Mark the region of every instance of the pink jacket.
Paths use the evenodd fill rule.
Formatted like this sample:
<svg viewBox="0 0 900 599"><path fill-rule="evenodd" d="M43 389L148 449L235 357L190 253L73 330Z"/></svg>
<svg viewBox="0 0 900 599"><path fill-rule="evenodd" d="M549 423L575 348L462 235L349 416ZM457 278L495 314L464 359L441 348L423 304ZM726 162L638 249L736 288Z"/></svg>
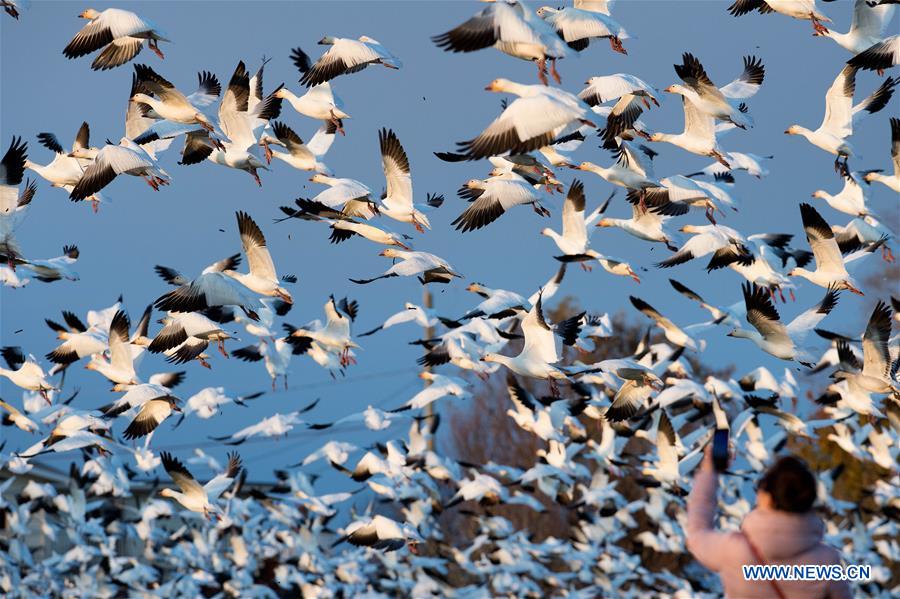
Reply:
<svg viewBox="0 0 900 599"><path fill-rule="evenodd" d="M717 532L714 525L717 502L717 473L701 467L695 476L692 489L687 502L687 548L700 563L714 571L718 572L727 598L776 598L774 590L768 581L745 581L741 565L758 564L744 536L736 532ZM756 508L745 517L741 528L769 565L784 564L792 565L809 564L829 565L841 563L840 554L836 549L822 542L824 524L814 513L798 514L768 509ZM853 596L847 581L777 581L776 583L784 596L793 599L848 599Z"/></svg>

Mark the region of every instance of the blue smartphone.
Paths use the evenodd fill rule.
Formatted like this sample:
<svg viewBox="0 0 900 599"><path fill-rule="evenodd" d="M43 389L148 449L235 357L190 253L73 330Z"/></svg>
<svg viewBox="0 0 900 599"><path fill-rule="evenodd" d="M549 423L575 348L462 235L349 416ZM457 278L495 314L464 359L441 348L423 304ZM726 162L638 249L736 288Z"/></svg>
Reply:
<svg viewBox="0 0 900 599"><path fill-rule="evenodd" d="M729 433L728 429L717 428L715 432L713 438L712 458L715 471L722 472L727 469L729 462Z"/></svg>

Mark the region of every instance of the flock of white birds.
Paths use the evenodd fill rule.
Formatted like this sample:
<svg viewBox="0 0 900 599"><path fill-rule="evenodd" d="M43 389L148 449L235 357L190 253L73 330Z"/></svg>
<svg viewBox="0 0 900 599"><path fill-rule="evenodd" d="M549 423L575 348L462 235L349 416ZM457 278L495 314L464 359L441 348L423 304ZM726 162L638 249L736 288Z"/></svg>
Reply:
<svg viewBox="0 0 900 599"><path fill-rule="evenodd" d="M613 0L574 0L574 6L533 8L514 0L484 4L470 19L431 39L446 52L496 51L537 64L537 83L494 79L485 89L512 97L491 124L463 123L474 135L436 156L448 162L490 161L488 178L468 180L457 193L469 205L452 223L462 233L482 229L522 204L552 218L545 203L557 193L564 196L561 228L540 230L558 249L559 268L541 289L507 290L469 284L481 302L456 319L409 301L374 330L354 334L357 301L328 297L322 319L298 327L288 324L294 279L267 247L264 229L247 211L235 214L242 251L187 275L161 264L156 273L170 286L133 325L122 304L45 320L57 340L44 348L5 346L0 374L23 393L0 401L4 422L34 436L31 446L0 445L0 592L8 596L466 596L617 596L649 592L684 597L718 593L715 578L696 564L673 572L644 562L647 553L684 554L684 492L716 425L729 428L736 457L731 473L723 477L723 527L736 527L751 505L746 486L791 439L829 439L857 460L886 474L865 492L875 509L828 499L842 469L818 476L828 537L848 562L872 564L874 578L862 588L867 596L897 593L900 419L896 298L876 298L852 272L862 263L893 262L893 228L872 209L873 197L884 193L894 211L900 189L900 118L882 117L899 80L882 72L898 65L898 38L883 35L897 0L856 0L851 30L840 34L816 0L738 0L727 9L736 17L755 11L811 21L815 36L829 37L851 53L825 88L823 123L814 130L812 117L785 130L835 156L835 173L822 173L821 204L784 209L803 225L805 241L777 231L745 232L720 224L722 214L740 209L733 191L740 176L766 177L771 157L723 150L719 140L755 126L752 97L765 87L766 66L749 54L734 81L714 83L699 57L686 52L674 69L678 81L661 90L630 73L591 77L576 94L559 87L565 58L578 53L626 52L633 40L611 12ZM384 43L362 36L321 38L326 51L314 60L298 47L290 56L300 73L300 86L265 89L263 64L253 73L240 61L224 86L213 72L199 72L197 89L165 78L165 64L134 64L122 138L96 145L85 122L70 145L51 133L38 133L37 142L55 155L47 165L31 161L36 145L14 136L0 166L0 281L7 286L77 279L77 246L49 260L30 256L15 239L39 188L28 172L98 210L119 176L141 177L159 193L179 193L158 160L162 152L178 152L182 169L222 167L244 171L256 181L272 166L306 171L323 190L280 211L311 231L328 227L332 244L360 236L393 262L383 273L347 273L390 294L391 277L417 277L423 285L462 283L449 260L417 248L428 245L429 215L445 201L438 193L416 201L408 154L392 129L378 133L386 190L380 195L358 180L334 176L327 155L353 111L332 89L345 77L390 78L403 65ZM310 420L314 403L291 413L275 414L219 438L221 450L172 453L154 447L153 433L163 422L215 418L228 405L253 401L212 386L180 398L179 386L216 353L264 365L274 388L286 384L291 361L305 355L336 378L356 363L356 351L381 330L406 323L435 330L422 344L425 388L387 412L374 407L325 423ZM613 227L671 252L655 266L668 270L694 259L708 260L708 272L729 267L746 280L733 305L715 306L674 278L673 290L710 313L707 322L679 325L637 294L629 300L653 327L633 353L597 362L583 360L617 333L608 315L575 313L550 323L543 307L552 296L564 297L566 267L593 268L641 282L630 262L590 248L596 227ZM532 467L463 463L433 451L434 403L466 400L493 372L505 378L509 397L495 397L513 423L541 441ZM146 46L162 60L167 35L160 27L131 11L113 8L80 13L87 22L62 51L75 68L125 68ZM233 447L252 439L360 425L375 431L405 421L409 435L368 448L331 439L266 488L245 488L247 472ZM782 373L748 368L733 379L698 375L688 357L702 357L707 338L728 335L786 362ZM494 511L507 504L542 513L553 502L575 513L568 538L537 538ZM114 397L99 409L62 388L69 369L79 364L109 381ZM713 160L701 172L657 178L652 165L660 141ZM624 189L632 217L607 216L608 200L589 213L584 188L574 170ZM652 132L640 118L664 100L661 91L681 97L685 124L682 133ZM813 419L797 417L798 370L832 374ZM852 145L855 124L866 116L884 121L884 154L861 161ZM322 459L359 485L353 492L323 494L302 468ZM41 455L66 452L73 464L67 487L29 478ZM477 532L464 547L451 542L440 518L453 510L466 514ZM839 300L870 316L864 330L848 330L827 318ZM306 143L280 117L288 110L321 123ZM143 353L161 354L186 371L140 374ZM861 68L879 72L881 84L857 93L856 77ZM802 309L790 322L778 313L786 292ZM0 0L11 18L28 18L23 0ZM132 482L167 478L173 483L149 495ZM191 465L220 472L208 482L193 478ZM625 499L623 480L638 482L643 495ZM634 537L646 551L634 554L621 543Z"/></svg>

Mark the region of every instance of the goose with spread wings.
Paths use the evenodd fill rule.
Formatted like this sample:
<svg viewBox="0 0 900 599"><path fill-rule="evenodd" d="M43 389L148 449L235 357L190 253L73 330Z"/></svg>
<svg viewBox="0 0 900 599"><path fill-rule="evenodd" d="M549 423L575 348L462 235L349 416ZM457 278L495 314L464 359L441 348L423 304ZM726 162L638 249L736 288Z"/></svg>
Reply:
<svg viewBox="0 0 900 599"><path fill-rule="evenodd" d="M160 41L170 41L162 30L152 22L132 12L115 8L110 8L100 11L91 8L83 11L78 16L89 21L73 38L62 51L68 59L78 58L102 49L90 66L95 70L108 70L125 64L138 55L146 41L149 48L162 59L164 56L158 45Z"/></svg>
<svg viewBox="0 0 900 599"><path fill-rule="evenodd" d="M711 80L701 62L689 52L682 55L682 63L674 66L676 73L685 85L674 84L666 88L666 92L679 94L690 100L698 110L716 119L728 122L744 129L753 125L753 120L747 113L746 105L741 102L751 97L759 91L765 77L765 67L756 56L744 56L744 69L739 77L727 85L719 88Z"/></svg>
<svg viewBox="0 0 900 599"><path fill-rule="evenodd" d="M787 325L783 324L767 290L753 283L746 283L742 286L747 322L753 327L753 331L737 327L727 334L731 337L749 339L762 350L782 360L798 362L812 369L814 360L804 343L807 336L836 306L840 292L834 288L829 288L819 304L803 312Z"/></svg>
<svg viewBox="0 0 900 599"><path fill-rule="evenodd" d="M193 512L201 513L205 518L221 514L221 510L216 503L221 494L230 487L242 469L241 457L236 453L230 453L228 465L224 471L203 485L198 482L179 459L164 451L160 455L163 467L174 483L179 487L180 491L166 488L159 492L161 496L174 499L185 508Z"/></svg>
<svg viewBox="0 0 900 599"><path fill-rule="evenodd" d="M390 69L400 69L402 65L401 61L376 40L365 35L355 39L325 36L317 43L331 47L322 56L303 73L299 83L309 87L325 83L340 75L358 72L373 64L380 64Z"/></svg>
<svg viewBox="0 0 900 599"><path fill-rule="evenodd" d="M397 136L392 130L382 128L379 132L379 141L383 170L386 181L386 192L378 208L379 213L400 222L412 224L420 233L424 233L426 229L430 229L431 225L426 214L413 202L413 190L409 159ZM431 199L432 205L435 200Z"/></svg>
<svg viewBox="0 0 900 599"><path fill-rule="evenodd" d="M450 224L463 233L483 228L500 218L507 210L519 205L531 205L536 213L542 216L548 216L550 212L540 204L538 196L533 187L522 177L512 171L499 172L494 168L490 177L484 180L474 179L468 181L459 191L459 195L472 203Z"/></svg>
<svg viewBox="0 0 900 599"><path fill-rule="evenodd" d="M94 355L84 368L96 371L112 382L117 390L127 388L140 382L135 371L134 358L131 348L130 327L130 320L127 314L121 309L115 313L110 324L108 339L109 355L108 359L100 355Z"/></svg>
<svg viewBox="0 0 900 599"><path fill-rule="evenodd" d="M455 278L462 278L461 274L457 273L447 261L433 254L425 252L400 250L390 247L381 252L379 256L400 260L394 264L382 275L369 279L348 279L352 282L359 284L367 284L379 279L403 276L416 276L423 285L433 282L447 284Z"/></svg>
<svg viewBox="0 0 900 599"><path fill-rule="evenodd" d="M656 132L651 135L649 141L670 143L692 153L713 158L728 170L732 166L725 157L725 152L718 146L715 118L700 110L690 98L684 95L676 88L670 87L671 93L679 93L682 97L682 104L684 116L684 129L682 133L676 134Z"/></svg>
<svg viewBox="0 0 900 599"><path fill-rule="evenodd" d="M859 295L864 295L859 286L847 270L846 263L861 258L863 254L859 254L845 258L842 254L832 229L816 210L810 204L802 203L800 209L805 233L809 244L814 256L816 269L812 271L799 267L792 269L787 276L800 276L821 287L829 288L833 286L838 289L845 289Z"/></svg>
<svg viewBox="0 0 900 599"><path fill-rule="evenodd" d="M26 160L26 167L51 184L51 186L61 188L70 193L81 178L86 167L92 163L92 159L76 158L69 155L79 149L90 149L90 132L88 122L83 122L76 135L70 151L66 151L54 133L43 132L37 135L39 143L54 153L54 158L49 164L42 165ZM92 201L95 212L102 198L98 193L88 198Z"/></svg>
<svg viewBox="0 0 900 599"><path fill-rule="evenodd" d="M344 110L344 103L333 91L329 82L323 82L309 88L302 96L298 97L286 87L280 88L274 93L275 97L287 100L290 105L299 113L310 118L321 120L334 126L335 130L344 135L343 119L352 118ZM291 58L303 77L312 67L312 63L309 57L300 47L292 49Z"/></svg>
<svg viewBox="0 0 900 599"><path fill-rule="evenodd" d="M801 20L810 20L814 30L814 34L824 34L829 30L820 23L825 22L831 23L831 19L822 13L814 0L737 0L728 7L728 12L733 16L738 17L757 10L760 14L777 13ZM835 0L822 0L827 3Z"/></svg>
<svg viewBox="0 0 900 599"><path fill-rule="evenodd" d="M503 0L498 2L493 2L466 21L451 30L431 38L438 47L449 52L466 53L492 47L510 56L537 63L539 82L548 85L546 62L550 62L550 73L556 82L560 83L560 76L556 69L556 61L567 56L569 52L567 45L551 26L517 0Z"/></svg>
<svg viewBox="0 0 900 599"><path fill-rule="evenodd" d="M324 307L326 322L323 327L319 321L315 321L301 328L288 327L290 342L296 343L300 339L312 339L327 351L340 354L341 366L346 366L355 362L350 354L350 349L360 347L351 339L351 322L355 320L360 306L356 300L350 300L346 297L337 302L334 297L330 296Z"/></svg>
<svg viewBox="0 0 900 599"><path fill-rule="evenodd" d="M877 113L887 105L892 97L894 88L900 80L889 77L870 95L856 105L853 104L856 82L857 68L847 64L839 73L825 95L825 115L821 125L815 131L796 124L792 125L784 132L789 135L801 135L810 143L836 156L835 171L848 171L847 160L856 153L848 139L853 133L854 125L867 114Z"/></svg>
<svg viewBox="0 0 900 599"><path fill-rule="evenodd" d="M847 65L866 70L874 70L880 73L884 70L900 64L900 35L895 35L886 38L882 41L873 45L860 53L856 56L848 61Z"/></svg>
<svg viewBox="0 0 900 599"><path fill-rule="evenodd" d="M9 368L0 368L0 377L5 377L16 386L26 390L37 391L49 404L48 392L55 389L46 376L42 368L31 355L26 356L20 347L7 346L0 349L0 353Z"/></svg>
<svg viewBox="0 0 900 599"><path fill-rule="evenodd" d="M592 9L589 2L574 1L574 6L570 7L557 8L546 6L539 7L535 13L551 26L562 40L571 48L577 52L581 52L589 46L591 39L608 39L612 50L627 56L627 52L621 41L630 37L624 27L612 18L609 14Z"/></svg>
<svg viewBox="0 0 900 599"><path fill-rule="evenodd" d="M878 182L886 186L895 192L900 193L900 118L894 117L890 118L891 140L891 156L893 171L891 174L885 174L878 170L869 171L864 175L864 179L867 183Z"/></svg>
<svg viewBox="0 0 900 599"><path fill-rule="evenodd" d="M556 365L561 359L559 344L572 345L576 342L581 326L583 312L551 326L544 318L541 295L521 321L521 326L524 337L524 347L517 356L507 356L487 351L482 357L480 361L498 363L519 375L548 381L552 394L557 397L559 393L555 380L566 380L569 376L565 370Z"/></svg>
<svg viewBox="0 0 900 599"><path fill-rule="evenodd" d="M508 104L500 116L475 138L457 143L459 159L476 160L504 154L524 154L550 144L574 124L594 124L587 119L589 108L584 102L572 94L556 88L539 85L525 85L500 78L492 81L485 89L489 91L514 94L519 97Z"/></svg>
<svg viewBox="0 0 900 599"><path fill-rule="evenodd" d="M852 18L850 29L845 33L841 33L829 28L822 32L815 32L817 36L833 39L837 44L856 55L884 41L884 29L893 17L895 7L888 4L876 5L870 0L854 0Z"/></svg>

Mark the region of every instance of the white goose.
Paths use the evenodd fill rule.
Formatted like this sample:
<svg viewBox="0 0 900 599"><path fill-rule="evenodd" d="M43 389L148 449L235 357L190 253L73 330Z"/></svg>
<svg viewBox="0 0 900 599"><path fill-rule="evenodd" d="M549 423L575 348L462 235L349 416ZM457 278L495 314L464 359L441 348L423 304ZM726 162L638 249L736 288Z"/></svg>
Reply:
<svg viewBox="0 0 900 599"><path fill-rule="evenodd" d="M100 11L91 8L84 11L77 16L90 21L73 38L62 52L69 59L81 57L103 48L102 52L92 62L92 70L105 70L115 68L132 60L141 50L145 41L151 50L161 58L165 58L158 46L159 41L168 41L166 34L153 23L132 12L115 8L111 8Z"/></svg>
<svg viewBox="0 0 900 599"><path fill-rule="evenodd" d="M336 178L317 173L308 180L312 182L326 185L330 188L321 192L313 198L311 202L320 206L308 206L312 209L328 208L336 211L345 217L354 217L369 220L378 214L378 209L372 198L372 190L359 181L348 178Z"/></svg>
<svg viewBox="0 0 900 599"><path fill-rule="evenodd" d="M802 135L812 144L836 156L835 169L846 168L847 159L854 154L854 149L847 140L852 134L854 124L867 114L876 113L886 106L892 96L897 81L889 76L875 92L854 106L853 99L855 88L856 68L848 65L843 68L825 95L825 116L819 129L811 130L796 124L790 126L784 133L791 135ZM842 168L840 158L844 159Z"/></svg>
<svg viewBox="0 0 900 599"><path fill-rule="evenodd" d="M7 411L8 416L4 416L4 422L8 421L24 432L33 433L37 431L39 427L36 423L26 416L19 410L15 407L0 399L0 408Z"/></svg>
<svg viewBox="0 0 900 599"><path fill-rule="evenodd" d="M67 311L62 312L67 327L46 318L45 320L48 326L57 333L57 338L64 342L48 353L45 357L54 363L63 365L70 364L83 358L104 352L108 347L105 333L99 327L93 326L88 329L74 313Z"/></svg>
<svg viewBox="0 0 900 599"><path fill-rule="evenodd" d="M245 274L229 270L223 272L233 278L251 290L263 296L276 297L289 304L294 303L290 292L280 285L281 281L277 275L273 261L267 247L265 238L259 227L247 213L240 211L236 214L243 252L247 258L249 272Z"/></svg>
<svg viewBox="0 0 900 599"><path fill-rule="evenodd" d="M149 435L167 418L174 412L182 412L178 398L169 395L153 398L143 403L138 412L123 432L123 437L128 441Z"/></svg>
<svg viewBox="0 0 900 599"><path fill-rule="evenodd" d="M353 236L357 235L375 243L391 246L396 246L406 250L412 249L403 242L410 237L389 231L364 223L360 223L348 219L346 220L338 220L328 221L332 230L330 241L335 244L340 243L349 239Z"/></svg>
<svg viewBox="0 0 900 599"><path fill-rule="evenodd" d="M0 161L0 255L14 267L14 260L21 258L21 252L15 236L15 231L25 216L36 191L36 187L33 183L29 182L21 193L19 188L22 182L27 160L27 143L19 137L13 137L10 146Z"/></svg>
<svg viewBox="0 0 900 599"><path fill-rule="evenodd" d="M857 387L869 393L896 393L897 385L891 378L892 359L890 347L892 320L892 312L885 302L879 301L876 305L867 323L862 342L863 350L863 364L858 364L855 356L849 360L858 368L850 371L842 369L832 375L834 379L847 381L851 394Z"/></svg>
<svg viewBox="0 0 900 599"><path fill-rule="evenodd" d="M753 257L745 245L746 241L742 235L732 228L715 225L698 226L694 225L685 225L679 231L694 235L670 257L656 264L660 268L669 268L707 255L712 254L710 261L706 268L710 271L727 266L735 262L741 262L748 266L752 261Z"/></svg>
<svg viewBox="0 0 900 599"><path fill-rule="evenodd" d="M650 102L659 107L659 103L655 95L659 92L644 81L630 74L617 73L613 75L592 77L585 82L587 87L577 95L591 107L594 113L606 117L606 124L601 133L604 142L603 148L613 150L629 130L644 137L650 137L643 131L644 126L638 119L644 109L650 107ZM612 100L618 100L612 107L604 107L599 105Z"/></svg>
<svg viewBox="0 0 900 599"><path fill-rule="evenodd" d="M309 87L327 82L340 75L357 72L372 64L380 64L390 69L399 69L402 65L401 61L376 40L366 36L361 36L357 39L341 38L327 36L318 41L319 45L327 45L331 47L301 76L300 83Z"/></svg>
<svg viewBox="0 0 900 599"><path fill-rule="evenodd" d="M288 390L288 369L293 351L292 345L283 338L277 338L274 342L264 339L253 345L246 346L232 351L231 355L243 361L250 362L264 361L265 368L271 379L273 392L276 387L276 381L279 376L283 377L284 390Z"/></svg>
<svg viewBox="0 0 900 599"><path fill-rule="evenodd" d="M816 0L736 0L728 9L729 13L736 17L744 15L755 10L763 14L775 12L800 20L810 20L814 29L814 33L822 34L828 31L820 22L833 22L827 16L820 12L816 4ZM835 0L822 0L829 3Z"/></svg>
<svg viewBox="0 0 900 599"><path fill-rule="evenodd" d="M699 109L689 97L682 95L684 119L685 123L683 132L679 134L672 134L657 132L650 135L650 141L671 143L689 152L700 155L712 157L724 166L730 170L731 165L725 158L716 138L715 118ZM666 90L680 94L680 88L671 87Z"/></svg>
<svg viewBox="0 0 900 599"><path fill-rule="evenodd" d="M624 27L607 14L591 9L590 4L576 0L573 7L555 8L548 6L543 6L538 9L536 14L547 22L566 43L569 47L578 52L587 48L591 39L600 38L608 38L612 51L628 55L621 41L630 37Z"/></svg>
<svg viewBox="0 0 900 599"><path fill-rule="evenodd" d="M174 499L185 508L193 512L202 513L204 517L209 518L211 514L220 515L222 510L215 503L221 494L230 487L239 474L242 467L240 456L236 453L229 454L229 462L225 471L201 486L186 468L182 462L167 452L162 452L160 456L165 470L175 484L180 488L180 492L167 488L159 492L161 496Z"/></svg>
<svg viewBox="0 0 900 599"><path fill-rule="evenodd" d="M843 174L844 185L840 192L834 195L820 189L813 192L812 197L824 200L833 209L855 217L864 217L872 214L867 205L867 193L864 187L860 184L866 174L862 172L847 172Z"/></svg>
<svg viewBox="0 0 900 599"><path fill-rule="evenodd" d="M379 140L383 170L386 181L386 192L378 209L379 213L400 222L412 224L418 231L423 233L431 227L428 217L413 203L413 190L408 157L395 133L391 130L381 129L379 133Z"/></svg>
<svg viewBox="0 0 900 599"><path fill-rule="evenodd" d="M895 6L889 5L870 5L871 0L854 0L851 26L848 32L840 33L830 29L815 32L815 35L832 39L839 45L854 54L860 53L874 45L883 41L883 33L886 26L890 21L893 15Z"/></svg>
<svg viewBox="0 0 900 599"><path fill-rule="evenodd" d="M195 125L211 132L217 131L211 118L203 110L217 99L221 91L221 87L215 75L205 71L198 74L199 86L196 92L187 96L147 65L134 65L137 93L132 94L131 101L148 106L157 118L176 123L187 125Z"/></svg>
<svg viewBox="0 0 900 599"><path fill-rule="evenodd" d="M758 92L764 80L765 69L761 61L753 56L744 56L744 69L739 77L727 85L719 88L714 85L699 60L690 53L683 53L682 64L674 66L677 75L684 81L685 85L671 85L664 91L680 94L691 101L698 110L719 120L728 122L745 129L753 124L753 120L746 113L746 106L737 101L749 99Z"/></svg>
<svg viewBox="0 0 900 599"><path fill-rule="evenodd" d="M551 63L550 73L559 84L560 78L555 66L556 60L567 56L569 52L567 46L553 28L516 0L485 0L491 3L468 20L451 30L431 38L438 47L450 52L471 52L492 47L510 56L524 60L536 62L540 82L547 86L547 60Z"/></svg>
<svg viewBox="0 0 900 599"><path fill-rule="evenodd" d="M346 366L353 362L349 354L350 349L360 347L351 339L351 322L355 320L358 313L358 302L343 298L338 304L331 295L324 306L326 321L324 326L317 320L301 328L290 327L290 337L311 339L330 352L339 353L341 357L341 365Z"/></svg>
<svg viewBox="0 0 900 599"><path fill-rule="evenodd" d="M633 236L646 241L659 242L664 243L669 250L676 251L677 247L673 245L674 237L666 228L666 223L670 217L660 215L648 210L642 210L638 204L632 206L632 219L622 219L606 217L601 218L595 226L608 228L612 227L619 228Z"/></svg>
<svg viewBox="0 0 900 599"><path fill-rule="evenodd" d="M32 356L25 356L20 348L8 346L0 349L0 353L9 368L0 368L0 376L5 377L16 386L26 390L39 392L43 398L49 402L48 393L56 388L47 380L43 370Z"/></svg>
<svg viewBox="0 0 900 599"><path fill-rule="evenodd" d="M799 267L789 271L788 276L800 276L819 286L827 288L845 289L862 296L863 294L858 285L847 271L844 260L832 230L828 224L810 204L801 203L800 208L805 233L809 244L815 258L816 270L812 271Z"/></svg>
<svg viewBox="0 0 900 599"><path fill-rule="evenodd" d="M47 165L39 165L27 159L26 168L30 169L53 186L65 189L67 192L71 192L82 176L86 167L91 164L92 160L71 157L64 149L54 133L40 133L37 137L40 143L50 150L54 152L54 159ZM83 122L76 136L71 151L90 148L88 122ZM102 199L98 198L87 198L92 200L95 210Z"/></svg>
<svg viewBox="0 0 900 599"><path fill-rule="evenodd" d="M223 356L228 357L224 347L224 341L233 338L214 322L203 314L191 312L184 313L170 312L158 322L164 326L148 346L147 350L152 353L159 353L166 352L170 363L186 363L197 358L201 353L207 349L209 342L216 342L220 352Z"/></svg>
<svg viewBox="0 0 900 599"><path fill-rule="evenodd" d="M90 198L109 184L118 176L124 174L141 177L155 190L159 190L160 185L168 185L170 180L166 172L158 166L154 157L147 153L145 149L126 137L122 137L117 145L109 144L98 150L94 148L76 148L68 156L93 161L84 171L83 175L70 191L69 198L76 201Z"/></svg>
<svg viewBox="0 0 900 599"><path fill-rule="evenodd" d="M770 294L763 288L751 283L745 283L742 287L746 312L746 320L755 330L749 330L738 327L729 332L727 336L748 339L752 341L762 350L782 360L799 362L812 369L814 359L804 346L805 338L832 310L838 302L838 290L829 289L819 304L802 313L786 326L782 322L771 300Z"/></svg>
<svg viewBox="0 0 900 599"><path fill-rule="evenodd" d="M893 170L893 174L884 174L880 171L871 171L866 173L864 178L867 183L878 182L886 186L895 192L900 193L900 118L894 117L890 118L891 136L891 155Z"/></svg>
<svg viewBox="0 0 900 599"><path fill-rule="evenodd" d="M85 368L99 373L115 384L113 389L120 390L125 389L140 382L135 371L134 360L130 345L130 320L124 311L118 310L114 316L110 324L108 340L109 352L109 359L95 354Z"/></svg>
<svg viewBox="0 0 900 599"><path fill-rule="evenodd" d="M78 247L73 245L67 245L63 247L63 254L54 258L44 259L36 259L30 258L21 260L22 270L29 271L34 274L35 278L43 282L51 282L63 279L72 281L76 281L80 278L77 272L70 267L76 262L80 254Z"/></svg>
<svg viewBox="0 0 900 599"><path fill-rule="evenodd" d="M337 540L335 544L347 541L354 545L370 547L386 552L395 551L407 545L412 546L425 541L412 525L405 522L401 525L395 521L380 515L375 515L374 517L352 522L344 529L342 537Z"/></svg>
<svg viewBox="0 0 900 599"><path fill-rule="evenodd" d="M519 205L531 205L537 214L548 217L549 213L539 202L538 196L533 187L523 178L512 171L498 173L495 168L490 178L483 180L473 179L467 182L459 191L460 196L472 202L452 223L458 231L467 232L483 228L498 219L508 210Z"/></svg>
<svg viewBox="0 0 900 599"><path fill-rule="evenodd" d="M305 171L313 171L326 175L332 175L331 170L321 161L333 143L336 129L332 124L326 124L319 128L307 144L289 127L283 123L276 121L272 123L272 130L277 139L278 143L287 149L287 153L271 151L272 157L282 161L294 168Z"/></svg>
<svg viewBox="0 0 900 599"><path fill-rule="evenodd" d="M651 306L640 298L633 296L628 297L634 307L656 323L656 324L663 332L667 340L675 346L687 348L696 351L702 351L703 344L696 341L668 318L664 316Z"/></svg>
<svg viewBox="0 0 900 599"><path fill-rule="evenodd" d="M582 162L577 169L591 172L598 175L610 183L631 190L641 190L652 187L659 187L660 183L655 178L652 165L652 159L657 153L642 145L635 146L623 140L616 153L617 159L615 163L609 167L601 167L591 162Z"/></svg>
<svg viewBox="0 0 900 599"><path fill-rule="evenodd" d="M563 321L551 327L544 318L541 295L521 322L521 326L524 337L524 345L520 353L514 357L488 352L482 356L481 361L497 363L522 376L547 380L555 397L559 393L555 381L568 379L568 374L556 365L561 357L557 345L559 336L563 344L572 345L576 341L584 313Z"/></svg>
<svg viewBox="0 0 900 599"><path fill-rule="evenodd" d="M334 125L337 131L344 135L342 120L352 117L344 111L344 103L332 90L330 83L325 82L310 87L304 95L299 97L288 89L283 87L275 91L275 97L287 100L292 107L299 113L310 118L321 120ZM309 57L299 48L294 48L290 57L302 75L308 72L312 65Z"/></svg>
<svg viewBox="0 0 900 599"><path fill-rule="evenodd" d="M476 160L506 153L523 154L550 144L573 123L594 124L585 118L589 110L588 106L574 95L559 89L540 85L525 85L500 78L492 81L485 89L489 91L514 94L520 96L508 105L500 116L491 123L481 134L470 140L457 143L459 155L466 160Z"/></svg>
<svg viewBox="0 0 900 599"><path fill-rule="evenodd" d="M447 261L433 254L419 251L407 251L388 248L379 253L380 256L401 260L394 264L382 275L369 279L350 279L350 281L359 284L367 284L380 279L401 276L416 276L422 284L434 282L443 283L449 283L454 278L462 278Z"/></svg>

